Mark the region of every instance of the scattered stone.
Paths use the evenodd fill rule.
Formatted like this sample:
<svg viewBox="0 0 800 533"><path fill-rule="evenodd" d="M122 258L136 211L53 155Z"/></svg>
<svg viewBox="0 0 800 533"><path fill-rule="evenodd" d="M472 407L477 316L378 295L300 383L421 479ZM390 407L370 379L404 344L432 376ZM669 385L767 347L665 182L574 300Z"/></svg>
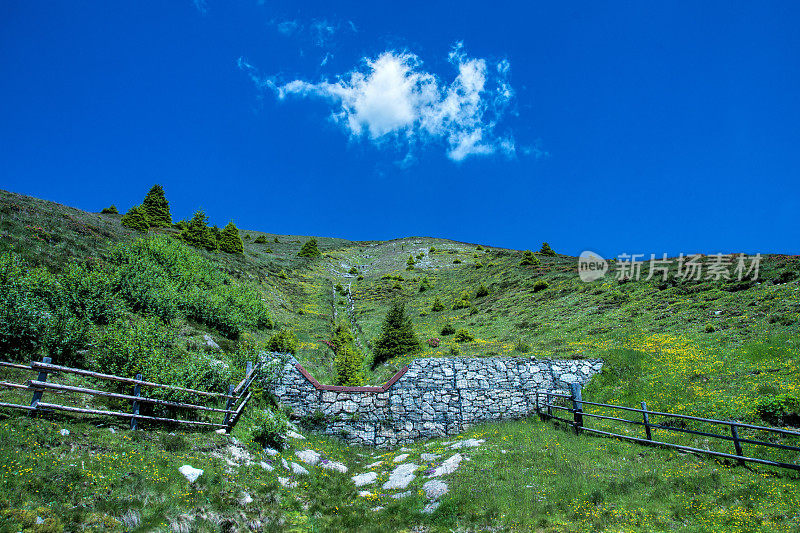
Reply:
<svg viewBox="0 0 800 533"><path fill-rule="evenodd" d="M109 428L110 433L114 434L116 433L116 429L112 427Z"/></svg>
<svg viewBox="0 0 800 533"><path fill-rule="evenodd" d="M294 462L291 463L291 468L294 473L298 475L305 475L309 473L305 468L298 464Z"/></svg>
<svg viewBox="0 0 800 533"><path fill-rule="evenodd" d="M431 473L429 477L437 477L453 473L458 467L463 458L462 454L456 453L445 461Z"/></svg>
<svg viewBox="0 0 800 533"><path fill-rule="evenodd" d="M262 461L259 463L262 468L268 471L274 471L274 467L267 463L263 461Z"/></svg>
<svg viewBox="0 0 800 533"><path fill-rule="evenodd" d="M439 507L440 503L439 501L431 501L433 502L429 502L423 509L422 512L428 514L432 513Z"/></svg>
<svg viewBox="0 0 800 533"><path fill-rule="evenodd" d="M422 487L424 492L427 499L437 499L439 498L448 492L448 488L447 484L440 480L435 479L426 482Z"/></svg>
<svg viewBox="0 0 800 533"><path fill-rule="evenodd" d="M248 492L242 492L238 501L239 505L244 507L245 506L253 502L253 499Z"/></svg>
<svg viewBox="0 0 800 533"><path fill-rule="evenodd" d="M191 483L195 482L199 477L199 476L203 474L204 470L195 468L187 464L180 467L179 472Z"/></svg>
<svg viewBox="0 0 800 533"><path fill-rule="evenodd" d="M401 447L400 450L402 452L409 452L414 451L410 448L404 447Z"/></svg>
<svg viewBox="0 0 800 533"><path fill-rule="evenodd" d="M276 450L268 447L264 449L264 451L265 453L270 456L275 456L279 454L279 453L281 453Z"/></svg>
<svg viewBox="0 0 800 533"><path fill-rule="evenodd" d="M225 428L221 428L217 430L215 430L215 433L220 435L224 435L226 434L226 430Z"/></svg>
<svg viewBox="0 0 800 533"><path fill-rule="evenodd" d="M327 469L337 471L343 473L349 472L347 466L340 462L330 461L324 461L321 463L321 467Z"/></svg>
<svg viewBox="0 0 800 533"><path fill-rule="evenodd" d="M409 454L401 454L394 458L393 462L396 463L400 463L406 460L409 456Z"/></svg>
<svg viewBox="0 0 800 533"><path fill-rule="evenodd" d="M304 440L306 440L304 436L294 431L288 431L286 435L286 437L295 439Z"/></svg>
<svg viewBox="0 0 800 533"><path fill-rule="evenodd" d="M378 506L371 509L372 511L377 512L382 510L385 508L382 506Z"/></svg>
<svg viewBox="0 0 800 533"><path fill-rule="evenodd" d="M438 454L423 453L420 457L422 461L428 462L432 461L441 456Z"/></svg>
<svg viewBox="0 0 800 533"><path fill-rule="evenodd" d="M317 464L320 460L321 456L319 453L312 450L295 451L295 455L302 461L313 466Z"/></svg>
<svg viewBox="0 0 800 533"><path fill-rule="evenodd" d="M411 495L411 491L410 490L399 493L395 494L394 493L391 497L395 499L400 499L405 498Z"/></svg>
<svg viewBox="0 0 800 533"><path fill-rule="evenodd" d="M285 458L281 458L281 461L282 465L285 469L289 469L289 465Z"/></svg>
<svg viewBox="0 0 800 533"><path fill-rule="evenodd" d="M506 454L507 452L507 450L503 449L500 450L502 454Z"/></svg>
<svg viewBox="0 0 800 533"><path fill-rule="evenodd" d="M381 460L379 461L378 461L366 466L366 468L370 469L375 468L383 464L383 462L385 461Z"/></svg>
<svg viewBox="0 0 800 533"><path fill-rule="evenodd" d="M70 434L69 430L65 429L61 429L60 432L61 435L64 436L68 436Z"/></svg>
<svg viewBox="0 0 800 533"><path fill-rule="evenodd" d="M477 447L484 443L486 439L479 439L481 440L473 439L468 439L455 443L450 446L451 449L458 449L468 447Z"/></svg>
<svg viewBox="0 0 800 533"><path fill-rule="evenodd" d="M296 488L297 486L297 482L292 481L290 478L280 477L276 478L282 486L289 488Z"/></svg>
<svg viewBox="0 0 800 533"><path fill-rule="evenodd" d="M209 334L204 334L203 337L206 347L211 350L215 351L219 351L220 347L213 339Z"/></svg>
<svg viewBox="0 0 800 533"><path fill-rule="evenodd" d="M365 473L353 476L352 478L356 486L359 487L369 484L373 483L378 477L377 473L372 472Z"/></svg>
<svg viewBox="0 0 800 533"><path fill-rule="evenodd" d="M398 465L392 472L388 480L384 483L383 488L386 489L405 489L411 481L413 481L416 477L413 472L418 468L416 464L412 463Z"/></svg>
<svg viewBox="0 0 800 533"><path fill-rule="evenodd" d="M367 497L372 495L373 494L369 491L359 491L358 494L361 497Z"/></svg>

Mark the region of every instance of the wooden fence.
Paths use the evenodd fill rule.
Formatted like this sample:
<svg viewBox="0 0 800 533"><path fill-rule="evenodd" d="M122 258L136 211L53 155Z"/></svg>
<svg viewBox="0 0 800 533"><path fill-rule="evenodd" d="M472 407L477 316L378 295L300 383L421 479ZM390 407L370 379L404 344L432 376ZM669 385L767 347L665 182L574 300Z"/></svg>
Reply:
<svg viewBox="0 0 800 533"><path fill-rule="evenodd" d="M41 362L33 362L27 365L0 361L0 367L37 372L37 377L24 383L16 383L0 381L2 387L32 391L32 399L29 405L0 402L0 407L24 410L33 413L50 410L101 416L109 416L130 419L131 430L137 430L139 420L181 424L209 428L223 428L229 432L235 424L251 397L250 386L262 369L262 362L254 366L252 362L248 362L244 379L236 385L230 384L227 393L211 392L146 381L140 373L133 378L119 376L52 364L50 357L44 357ZM130 401L132 407L130 412L93 409L43 402L42 398L45 391L68 392L121 400ZM131 385L133 389L132 394L125 394L48 382L48 377L60 373L67 373L95 379ZM218 413L222 418L220 423L151 416L140 414L141 404L150 404L173 409L180 409L208 413ZM225 400L225 409L220 408L148 397L141 394L143 388L159 388L195 396L208 400Z"/></svg>
<svg viewBox="0 0 800 533"><path fill-rule="evenodd" d="M800 447L784 443L763 441L740 436L740 430L747 430L753 432L764 432L784 438L800 437L800 432L774 427L753 425L735 421L728 421L704 418L672 413L648 410L645 401L641 402L641 409L582 400L580 384L571 383L569 395L542 391L536 392L536 412L544 420L555 420L572 426L577 434L584 432L622 439L642 444L659 446L735 460L742 465L747 462L763 464L800 471L800 464L795 464L750 456L744 454L743 444L795 452L800 452ZM733 443L733 453L727 453L656 440L653 436L655 430L695 435ZM644 429L643 437L634 437L586 426L585 418L593 418L640 426ZM660 417L707 424L714 428L724 427L727 434L714 433L712 429L708 431L703 431L652 422L649 417ZM612 412L619 411L630 413L638 413L642 420L634 420L597 412L587 412L583 407L587 405L602 408ZM572 413L572 420L553 414L553 410ZM562 399L569 405L557 405L553 399ZM540 397L544 400L540 404Z"/></svg>

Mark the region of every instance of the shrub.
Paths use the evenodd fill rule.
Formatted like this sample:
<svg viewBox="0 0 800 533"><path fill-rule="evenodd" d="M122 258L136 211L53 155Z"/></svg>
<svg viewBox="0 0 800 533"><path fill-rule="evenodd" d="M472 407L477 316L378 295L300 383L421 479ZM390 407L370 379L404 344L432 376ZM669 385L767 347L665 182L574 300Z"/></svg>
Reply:
<svg viewBox="0 0 800 533"><path fill-rule="evenodd" d="M459 297L454 303L452 308L455 310L465 308L469 308L471 304L470 299L471 297L469 291L464 290Z"/></svg>
<svg viewBox="0 0 800 533"><path fill-rule="evenodd" d="M222 251L233 254L243 254L243 242L240 236L238 229L231 220L225 227L220 234L219 242L219 246Z"/></svg>
<svg viewBox="0 0 800 533"><path fill-rule="evenodd" d="M529 250L523 251L523 258L520 263L521 266L532 265L537 267L540 263L539 259Z"/></svg>
<svg viewBox="0 0 800 533"><path fill-rule="evenodd" d="M521 338L520 337L514 347L514 350L521 353L527 353L529 352L531 348L529 344Z"/></svg>
<svg viewBox="0 0 800 533"><path fill-rule="evenodd" d="M461 351L460 347L456 344L451 344L449 350L450 355L454 356L458 356L461 355Z"/></svg>
<svg viewBox="0 0 800 533"><path fill-rule="evenodd" d="M444 310L445 308L443 304L439 298L436 298L433 303L431 309L431 311L435 312L439 312Z"/></svg>
<svg viewBox="0 0 800 533"><path fill-rule="evenodd" d="M212 230L207 226L208 218L201 208L194 214L192 218L187 224L184 230L180 233L180 237L185 243L198 248L204 248L210 251L218 249L218 243Z"/></svg>
<svg viewBox="0 0 800 533"><path fill-rule="evenodd" d="M474 264L474 268L478 269L483 267L483 263L479 262L477 262Z"/></svg>
<svg viewBox="0 0 800 533"><path fill-rule="evenodd" d="M257 244L266 244L268 241L265 235L259 235L259 236L255 238L254 243Z"/></svg>
<svg viewBox="0 0 800 533"><path fill-rule="evenodd" d="M288 275L286 274L285 270L282 269L276 276L282 279L288 279Z"/></svg>
<svg viewBox="0 0 800 533"><path fill-rule="evenodd" d="M440 340L437 338L431 338L427 340L428 347L429 346L434 348L439 346L440 344Z"/></svg>
<svg viewBox="0 0 800 533"><path fill-rule="evenodd" d="M546 281L542 280L538 280L534 283L533 287L533 291L535 292L539 292L544 290L548 288L550 286L549 285Z"/></svg>
<svg viewBox="0 0 800 533"><path fill-rule="evenodd" d="M429 252L429 254L432 254L436 252L436 248L434 247L430 247Z"/></svg>
<svg viewBox="0 0 800 533"><path fill-rule="evenodd" d="M108 207L104 208L101 210L101 214L119 214L118 210L116 206L112 204Z"/></svg>
<svg viewBox="0 0 800 533"><path fill-rule="evenodd" d="M476 291L476 298L479 298L483 297L488 296L489 292L485 285L481 284L477 290Z"/></svg>
<svg viewBox="0 0 800 533"><path fill-rule="evenodd" d="M448 336L454 334L456 330L455 329L450 323L446 323L443 327L440 333L440 334L444 336Z"/></svg>
<svg viewBox="0 0 800 533"><path fill-rule="evenodd" d="M461 328L455 333L454 340L455 341L460 343L465 342L471 342L475 340L475 338L467 329Z"/></svg>
<svg viewBox="0 0 800 533"><path fill-rule="evenodd" d="M286 414L279 410L275 409L256 409L252 411L252 424L250 430L251 439L259 445L272 448L279 450L283 449L284 443L284 436L290 428L290 424Z"/></svg>
<svg viewBox="0 0 800 533"><path fill-rule="evenodd" d="M351 275L356 275L359 273L357 268L354 266L353 266L349 269L348 273Z"/></svg>
<svg viewBox="0 0 800 533"><path fill-rule="evenodd" d="M709 323L707 323L704 329L705 332L707 333L711 333L715 331L716 329L713 324Z"/></svg>
<svg viewBox="0 0 800 533"><path fill-rule="evenodd" d="M312 237L305 243L298 254L298 257L305 257L314 258L319 257L322 255L318 247L316 239Z"/></svg>
<svg viewBox="0 0 800 533"><path fill-rule="evenodd" d="M358 281L362 281L364 278L364 276L363 275L359 275L357 278Z"/></svg>
<svg viewBox="0 0 800 533"><path fill-rule="evenodd" d="M787 283L797 278L798 274L796 271L789 269L783 271L775 278L774 282L778 284Z"/></svg>
<svg viewBox="0 0 800 533"><path fill-rule="evenodd" d="M788 425L795 426L800 425L800 397L786 394L759 399L756 405L756 411L760 418L773 425L784 426Z"/></svg>
<svg viewBox="0 0 800 533"><path fill-rule="evenodd" d="M414 352L421 347L414 331L410 317L406 315L403 303L397 302L388 311L382 326L382 331L374 346L374 352L375 356L372 365L373 369L382 363L394 357Z"/></svg>
<svg viewBox="0 0 800 533"><path fill-rule="evenodd" d="M121 218L121 225L142 233L146 233L150 226L145 212L141 206L134 206Z"/></svg>
<svg viewBox="0 0 800 533"><path fill-rule="evenodd" d="M273 240L274 243L278 243L280 242L277 236L275 236Z"/></svg>
<svg viewBox="0 0 800 533"><path fill-rule="evenodd" d="M455 259L454 261L453 259L453 264L461 264L462 261L459 259Z"/></svg>
<svg viewBox="0 0 800 533"><path fill-rule="evenodd" d="M337 283L334 288L340 294L344 295L346 292L341 283Z"/></svg>
<svg viewBox="0 0 800 533"><path fill-rule="evenodd" d="M540 250L539 253L544 256L551 256L553 257L557 255L556 253L550 246L547 242L543 242Z"/></svg>
<svg viewBox="0 0 800 533"><path fill-rule="evenodd" d="M172 225L172 221L168 202L165 197L163 189L160 185L156 184L150 190L142 202L142 206L150 226L169 227Z"/></svg>
<svg viewBox="0 0 800 533"><path fill-rule="evenodd" d="M298 347L298 340L293 330L289 329L283 329L269 338L266 344L267 349L273 352L295 354Z"/></svg>

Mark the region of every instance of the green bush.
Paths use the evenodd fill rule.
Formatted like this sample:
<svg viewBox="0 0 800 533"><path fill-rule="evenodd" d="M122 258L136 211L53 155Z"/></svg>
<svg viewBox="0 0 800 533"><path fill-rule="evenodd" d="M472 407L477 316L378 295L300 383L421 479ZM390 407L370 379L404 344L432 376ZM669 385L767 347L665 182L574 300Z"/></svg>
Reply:
<svg viewBox="0 0 800 533"><path fill-rule="evenodd" d="M286 354L295 354L298 347L298 340L293 330L289 329L283 329L272 336L266 344L266 347L269 351Z"/></svg>
<svg viewBox="0 0 800 533"><path fill-rule="evenodd" d="M344 323L339 323L335 329L332 342L335 354L336 382L337 385L351 386L360 386L363 380L362 367L365 356L355 347L355 340L348 325Z"/></svg>
<svg viewBox="0 0 800 533"><path fill-rule="evenodd" d="M540 264L539 259L529 250L523 251L523 258L520 263L521 266L531 265L536 266Z"/></svg>
<svg viewBox="0 0 800 533"><path fill-rule="evenodd" d="M476 291L476 298L480 298L483 297L488 296L489 292L485 285L481 284L477 290Z"/></svg>
<svg viewBox="0 0 800 533"><path fill-rule="evenodd" d="M219 240L219 246L222 251L233 254L242 254L244 250L242 240L240 236L239 231L231 220L222 231Z"/></svg>
<svg viewBox="0 0 800 533"><path fill-rule="evenodd" d="M354 266L353 266L349 269L348 273L351 275L356 275L359 273L357 268Z"/></svg>
<svg viewBox="0 0 800 533"><path fill-rule="evenodd" d="M116 206L112 204L108 207L104 208L101 210L101 214L119 214L118 210Z"/></svg>
<svg viewBox="0 0 800 533"><path fill-rule="evenodd" d="M440 333L443 336L448 336L454 334L456 330L455 329L450 323L446 323L443 327Z"/></svg>
<svg viewBox="0 0 800 533"><path fill-rule="evenodd" d="M465 308L469 308L471 304L471 297L470 292L465 290L461 292L460 296L455 301L452 308L454 310Z"/></svg>
<svg viewBox="0 0 800 533"><path fill-rule="evenodd" d="M121 218L121 225L142 233L146 233L150 227L146 213L141 206L134 206Z"/></svg>
<svg viewBox="0 0 800 533"><path fill-rule="evenodd" d="M277 409L266 409L260 408L252 410L251 414L252 424L250 430L251 439L259 445L279 450L283 449L284 444L285 434L290 430L290 423L285 413Z"/></svg>
<svg viewBox="0 0 800 533"><path fill-rule="evenodd" d="M462 343L463 342L471 342L475 340L474 335L464 328L461 328L455 333L454 340L456 342Z"/></svg>
<svg viewBox="0 0 800 533"><path fill-rule="evenodd" d="M265 235L258 235L253 242L256 244L266 244L268 241Z"/></svg>
<svg viewBox="0 0 800 533"><path fill-rule="evenodd" d="M523 339L521 338L520 337L514 347L514 350L521 353L527 353L529 352L531 348L529 344Z"/></svg>
<svg viewBox="0 0 800 533"><path fill-rule="evenodd" d="M796 426L800 421L800 397L787 394L780 395L761 399L757 402L756 411L760 418L771 424L781 426L789 425Z"/></svg>
<svg viewBox="0 0 800 533"><path fill-rule="evenodd" d="M445 308L443 304L439 298L436 298L433 303L431 309L431 311L436 312L440 312L444 310Z"/></svg>
<svg viewBox="0 0 800 533"><path fill-rule="evenodd" d="M551 256L553 257L557 255L556 253L550 246L547 242L543 242L540 250L539 253L544 256Z"/></svg>
<svg viewBox="0 0 800 533"><path fill-rule="evenodd" d="M218 249L218 242L211 228L208 227L208 218L202 209L196 211L192 218L187 224L180 234L180 238L186 243L197 248L203 248L212 251Z"/></svg>
<svg viewBox="0 0 800 533"><path fill-rule="evenodd" d="M305 243L298 254L298 257L303 257L314 258L319 257L322 255L318 247L316 239L312 237Z"/></svg>
<svg viewBox="0 0 800 533"><path fill-rule="evenodd" d="M542 280L538 280L534 283L533 287L533 291L535 292L539 292L548 288L550 286L549 285L546 281Z"/></svg>
<svg viewBox="0 0 800 533"><path fill-rule="evenodd" d="M149 224L154 227L171 227L172 221L168 202L165 197L164 191L161 185L156 184L150 190L144 199L142 205Z"/></svg>
<svg viewBox="0 0 800 533"><path fill-rule="evenodd" d="M708 322L705 326L704 331L707 333L711 333L715 331L716 329L713 324L709 323Z"/></svg>
<svg viewBox="0 0 800 533"><path fill-rule="evenodd" d="M413 324L410 317L406 315L404 304L400 302L395 302L388 312L384 320L381 333L374 345L374 359L372 365L373 369L382 363L392 358L417 351L421 345L414 331Z"/></svg>

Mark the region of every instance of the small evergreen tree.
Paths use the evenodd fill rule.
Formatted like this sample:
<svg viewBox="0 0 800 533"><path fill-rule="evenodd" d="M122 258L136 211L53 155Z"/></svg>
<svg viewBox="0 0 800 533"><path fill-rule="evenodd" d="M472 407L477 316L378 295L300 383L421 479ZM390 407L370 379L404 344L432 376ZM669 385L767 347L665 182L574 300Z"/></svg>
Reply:
<svg viewBox="0 0 800 533"><path fill-rule="evenodd" d="M116 206L112 204L111 206L102 209L101 214L119 214L118 210Z"/></svg>
<svg viewBox="0 0 800 533"><path fill-rule="evenodd" d="M180 234L180 238L189 245L200 248L204 248L211 251L218 248L217 242L211 228L207 226L208 218L202 209L199 209L188 223L185 228Z"/></svg>
<svg viewBox="0 0 800 533"><path fill-rule="evenodd" d="M288 329L284 329L274 335L266 342L265 348L273 352L294 354L297 350L298 344L298 340L296 335L293 330Z"/></svg>
<svg viewBox="0 0 800 533"><path fill-rule="evenodd" d="M243 254L243 242L240 236L239 231L231 220L222 231L220 237L219 243L221 251L234 254Z"/></svg>
<svg viewBox="0 0 800 533"><path fill-rule="evenodd" d="M150 226L144 209L140 206L134 206L121 218L121 224L136 231L144 233L147 232Z"/></svg>
<svg viewBox="0 0 800 533"><path fill-rule="evenodd" d="M298 254L298 257L305 257L314 258L319 257L322 255L318 247L316 239L312 237L305 243Z"/></svg>
<svg viewBox="0 0 800 533"><path fill-rule="evenodd" d="M411 319L405 312L404 303L396 302L387 313L382 326L382 331L374 346L374 352L375 356L372 365L373 369L382 363L392 358L416 351L421 345L414 331Z"/></svg>
<svg viewBox="0 0 800 533"><path fill-rule="evenodd" d="M542 246L539 253L544 256L554 256L558 255L556 253L550 246L547 242L543 242Z"/></svg>
<svg viewBox="0 0 800 533"><path fill-rule="evenodd" d="M355 340L348 325L344 323L339 323L335 329L332 343L335 354L336 379L337 385L352 386L358 386L363 382L362 367L364 356L355 346Z"/></svg>
<svg viewBox="0 0 800 533"><path fill-rule="evenodd" d="M161 185L156 184L150 190L144 199L142 205L144 209L150 225L154 227L171 227L172 221L168 202L165 197L164 191Z"/></svg>
<svg viewBox="0 0 800 533"><path fill-rule="evenodd" d="M439 312L444 310L444 306L440 299L437 297L432 305L431 310L431 311L435 312Z"/></svg>
<svg viewBox="0 0 800 533"><path fill-rule="evenodd" d="M476 291L476 297L479 298L483 297L488 296L489 292L487 288L482 283Z"/></svg>
<svg viewBox="0 0 800 533"><path fill-rule="evenodd" d="M534 255L532 251L528 250L523 252L523 258L520 263L521 266L531 265L536 266L540 264L539 259Z"/></svg>
<svg viewBox="0 0 800 533"><path fill-rule="evenodd" d="M261 236L256 237L254 241L255 244L265 244L268 242L265 236L263 235L259 235Z"/></svg>

